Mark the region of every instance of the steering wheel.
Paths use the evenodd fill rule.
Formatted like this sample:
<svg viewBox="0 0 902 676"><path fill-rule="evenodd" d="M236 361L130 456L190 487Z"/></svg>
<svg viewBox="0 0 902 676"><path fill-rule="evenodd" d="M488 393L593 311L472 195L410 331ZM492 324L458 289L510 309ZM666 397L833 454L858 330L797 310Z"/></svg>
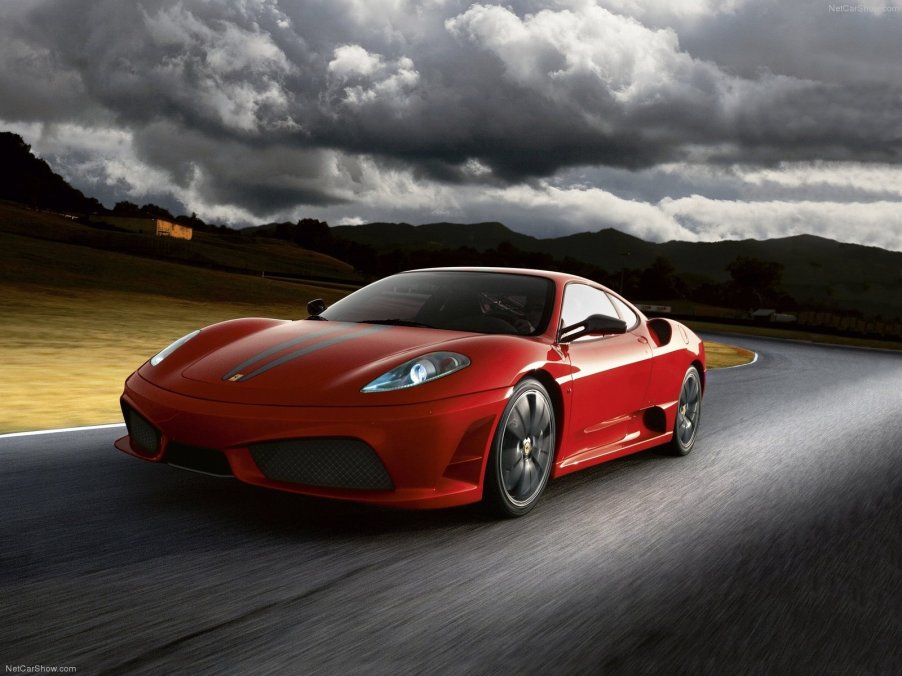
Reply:
<svg viewBox="0 0 902 676"><path fill-rule="evenodd" d="M531 332L532 328L528 321L523 318L517 316L511 312L500 310L493 310L484 314L485 317L496 319L503 321L510 325L518 334L525 335Z"/></svg>

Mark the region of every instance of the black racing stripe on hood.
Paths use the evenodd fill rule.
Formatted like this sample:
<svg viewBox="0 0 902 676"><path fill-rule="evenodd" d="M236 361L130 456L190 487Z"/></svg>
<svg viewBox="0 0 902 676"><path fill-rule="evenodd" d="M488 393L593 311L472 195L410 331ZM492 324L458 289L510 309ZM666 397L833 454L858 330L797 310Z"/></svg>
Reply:
<svg viewBox="0 0 902 676"><path fill-rule="evenodd" d="M366 335L385 330L391 327L386 326L372 326L360 331L335 337L303 348L284 355L264 365L237 379L238 382L244 382L257 376L271 369L300 357L345 341L360 338Z"/></svg>
<svg viewBox="0 0 902 676"><path fill-rule="evenodd" d="M343 328L343 325L327 326L322 329L278 344L246 360L234 368L221 378L226 381L238 374L245 368L254 363L262 360L276 353L293 346L320 336L328 334Z"/></svg>

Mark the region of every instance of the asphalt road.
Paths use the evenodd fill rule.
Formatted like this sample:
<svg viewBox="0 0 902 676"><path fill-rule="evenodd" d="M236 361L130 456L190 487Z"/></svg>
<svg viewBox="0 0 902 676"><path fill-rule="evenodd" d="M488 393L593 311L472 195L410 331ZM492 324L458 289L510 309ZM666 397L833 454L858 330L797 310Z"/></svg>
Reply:
<svg viewBox="0 0 902 676"><path fill-rule="evenodd" d="M493 523L474 508L429 512L393 512L301 498L136 461L111 448L118 430L0 439L0 666L76 666L79 673L532 673L902 673L902 355L746 338L731 339L760 353L756 365L710 373L700 436L694 453L682 459L644 453L554 481L536 511L525 519Z"/></svg>

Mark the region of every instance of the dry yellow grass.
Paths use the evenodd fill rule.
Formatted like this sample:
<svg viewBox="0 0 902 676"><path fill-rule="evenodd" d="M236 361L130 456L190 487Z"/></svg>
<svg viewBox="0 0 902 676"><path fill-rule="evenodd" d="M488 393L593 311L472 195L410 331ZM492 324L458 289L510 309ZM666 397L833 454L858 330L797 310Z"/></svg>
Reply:
<svg viewBox="0 0 902 676"><path fill-rule="evenodd" d="M739 347L711 341L704 341L706 358L708 368L722 368L736 366L751 363L755 357L755 353L749 350Z"/></svg>

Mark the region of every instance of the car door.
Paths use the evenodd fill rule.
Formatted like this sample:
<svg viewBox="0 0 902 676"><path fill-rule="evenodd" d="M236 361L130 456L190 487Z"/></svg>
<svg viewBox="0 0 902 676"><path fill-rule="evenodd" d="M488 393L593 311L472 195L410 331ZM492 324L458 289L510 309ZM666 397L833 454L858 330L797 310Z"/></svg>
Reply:
<svg viewBox="0 0 902 676"><path fill-rule="evenodd" d="M646 339L634 330L639 328L638 316L631 312L623 319L628 322L627 333L601 336L589 335L561 346L571 364L573 374L568 434L570 438L565 446L571 451L568 457L613 445L615 450L642 434L640 411L645 407L652 366L652 353ZM571 283L565 288L562 309L562 326L574 325L592 314L602 314L617 318L621 316L608 294L602 289L580 283Z"/></svg>

